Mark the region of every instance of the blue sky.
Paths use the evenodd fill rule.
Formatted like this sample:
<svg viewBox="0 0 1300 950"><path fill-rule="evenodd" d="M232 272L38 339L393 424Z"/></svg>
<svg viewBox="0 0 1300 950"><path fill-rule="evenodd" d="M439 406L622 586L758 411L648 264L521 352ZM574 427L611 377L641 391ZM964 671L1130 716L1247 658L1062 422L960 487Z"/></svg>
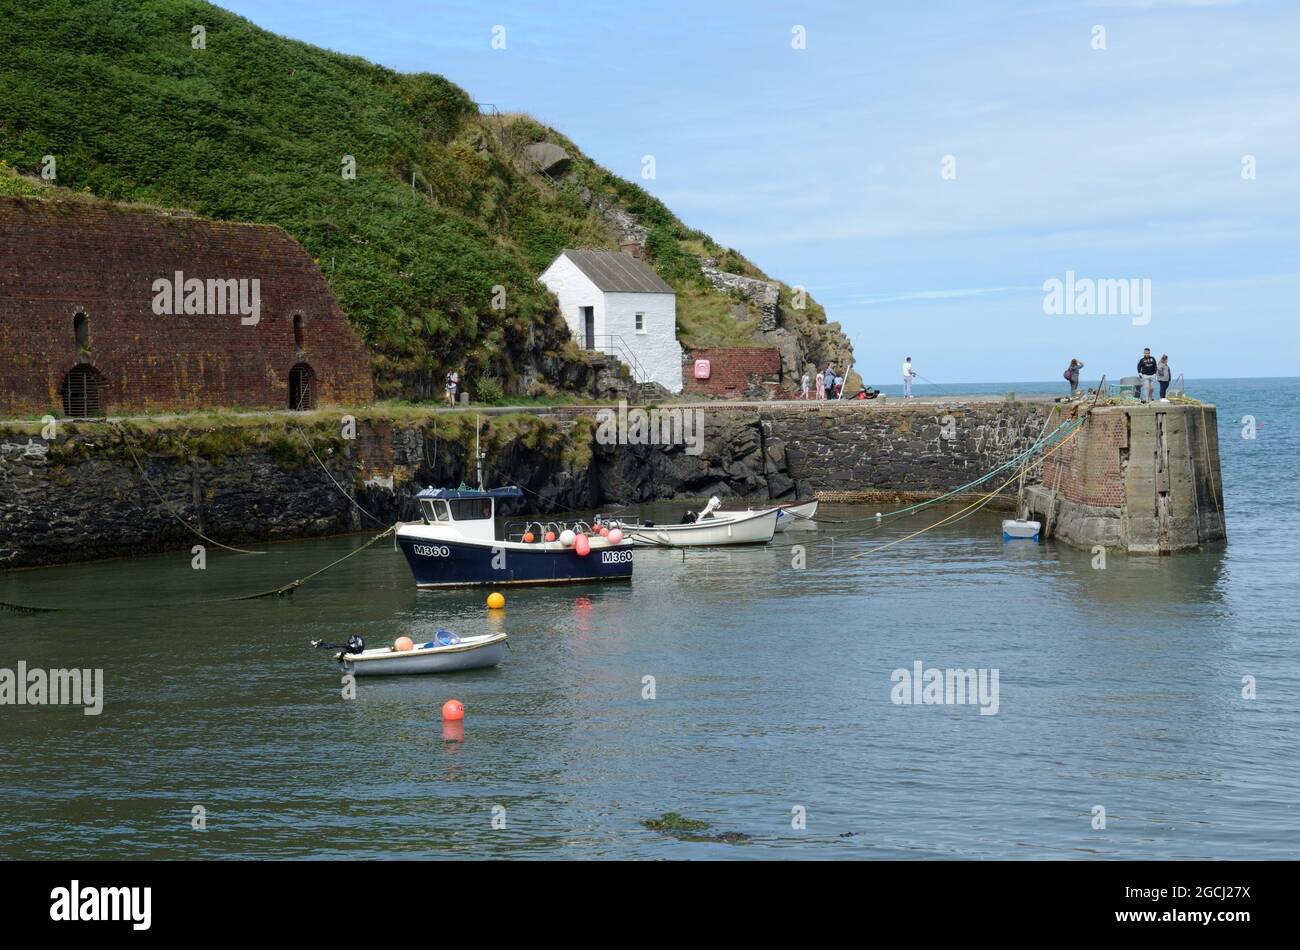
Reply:
<svg viewBox="0 0 1300 950"><path fill-rule="evenodd" d="M1300 51L1300 3L1217 0L1040 0L1036 2L693 2L439 3L416 0L225 0L220 4L275 32L406 70L444 74L481 102L530 113L570 136L590 157L660 196L686 223L741 251L773 277L806 287L853 339L859 369L870 383L896 383L905 354L926 377L942 383L1057 379L1071 356L1085 360L1084 379L1130 374L1144 345L1189 377L1300 376ZM1150 323L1136 327L1131 316L1045 315L1043 282L1069 271L1082 278L1151 280ZM505 26L506 49L491 49L492 29ZM655 179L640 178L645 154L655 156ZM1242 156L1254 156L1255 179L1242 178ZM792 49L793 27L806 30L806 49ZM955 180L941 175L945 155L955 159ZM1097 26L1105 28L1105 50L1094 49Z"/></svg>

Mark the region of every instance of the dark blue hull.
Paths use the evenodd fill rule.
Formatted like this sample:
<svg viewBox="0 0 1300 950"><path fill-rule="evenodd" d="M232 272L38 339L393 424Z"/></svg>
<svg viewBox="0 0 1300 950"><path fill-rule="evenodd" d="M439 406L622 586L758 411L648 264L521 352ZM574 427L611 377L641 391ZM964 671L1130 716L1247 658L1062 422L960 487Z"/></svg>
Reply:
<svg viewBox="0 0 1300 950"><path fill-rule="evenodd" d="M587 556L579 556L571 549L475 544L458 541L407 538L398 536L397 543L405 555L418 587L555 583L631 579L633 567L631 546L592 550Z"/></svg>

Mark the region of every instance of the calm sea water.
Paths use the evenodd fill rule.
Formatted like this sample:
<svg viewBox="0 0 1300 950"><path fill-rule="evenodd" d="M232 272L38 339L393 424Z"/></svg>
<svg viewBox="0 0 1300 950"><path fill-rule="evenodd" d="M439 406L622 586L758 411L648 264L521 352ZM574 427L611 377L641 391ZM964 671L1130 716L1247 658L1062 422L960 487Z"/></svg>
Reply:
<svg viewBox="0 0 1300 950"><path fill-rule="evenodd" d="M1049 543L1003 544L997 513L983 512L862 560L848 557L951 512L934 509L874 531L862 506L823 506L819 530L785 534L769 548L639 552L632 584L507 591L507 610L491 620L479 592L415 592L402 556L381 543L306 586L291 600L153 607L264 589L315 569L355 546L365 536L269 546L261 557L212 552L205 572L191 570L188 553L0 575L0 600L61 606L68 612L34 617L0 612L0 666L103 668L107 702L98 718L71 707L0 707L0 855L7 857L300 857L1153 858L1295 857L1300 849L1298 589L1296 585L1300 380L1206 381L1188 389L1218 404L1230 542L1210 550L1163 559L1114 556L1098 571L1089 554ZM345 701L330 657L307 642L360 632L372 643L444 626L463 634L506 629L513 649L499 669L449 676L359 681L357 699ZM1000 708L893 704L891 671L924 667L997 669ZM679 840L641 824L670 810L711 825L702 835L742 833L743 843ZM454 696L468 708L462 735L443 729L438 708ZM807 568L792 569L793 544L806 547ZM206 830L192 830L193 806L206 808ZM1241 437L1245 415L1257 419L1257 439ZM1246 675L1257 682L1257 698L1241 696ZM1106 828L1093 828L1095 806L1105 807Z"/></svg>

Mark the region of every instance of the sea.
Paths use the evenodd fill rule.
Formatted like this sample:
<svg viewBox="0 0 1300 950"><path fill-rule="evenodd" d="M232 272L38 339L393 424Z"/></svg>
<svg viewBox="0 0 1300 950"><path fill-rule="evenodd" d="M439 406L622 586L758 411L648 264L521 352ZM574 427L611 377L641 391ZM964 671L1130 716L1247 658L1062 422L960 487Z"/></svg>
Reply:
<svg viewBox="0 0 1300 950"><path fill-rule="evenodd" d="M0 705L0 858L1026 859L1295 858L1300 851L1300 543L1297 539L1300 379L1189 380L1188 394L1217 405L1228 541L1176 557L1098 556L1051 542L1003 541L999 512L981 510L902 541L960 508L939 506L876 522L877 506L822 504L816 522L759 547L637 551L631 583L505 589L505 610L487 611L484 590L416 591L403 557L384 540L280 598L225 600L303 577L362 545L368 534L256 546L256 556L210 549L202 571L190 552L0 573L0 601L58 609L37 615L0 611L0 671L78 669L102 678L95 705ZM372 645L436 632L508 632L511 650L498 668L443 676L359 678L352 697L330 650L311 646L360 634ZM937 387L917 381L917 395L1064 392L1064 383ZM676 520L683 503L643 506L646 517ZM444 723L440 710L452 698L464 703L464 722Z"/></svg>

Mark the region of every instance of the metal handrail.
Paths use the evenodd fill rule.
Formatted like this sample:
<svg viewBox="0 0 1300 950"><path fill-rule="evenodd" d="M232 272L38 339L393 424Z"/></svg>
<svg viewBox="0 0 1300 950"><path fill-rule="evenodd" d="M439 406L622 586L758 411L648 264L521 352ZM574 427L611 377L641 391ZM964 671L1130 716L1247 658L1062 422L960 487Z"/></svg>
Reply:
<svg viewBox="0 0 1300 950"><path fill-rule="evenodd" d="M638 383L651 382L652 378L620 335L610 334L602 334L592 336L592 347L609 355L618 357L621 361L627 364L632 371L634 381ZM610 349L601 349L601 340L610 341L606 344Z"/></svg>
<svg viewBox="0 0 1300 950"><path fill-rule="evenodd" d="M1096 406L1099 398L1104 394L1109 399L1109 394L1107 388L1107 375L1104 373L1095 391L1092 406Z"/></svg>

